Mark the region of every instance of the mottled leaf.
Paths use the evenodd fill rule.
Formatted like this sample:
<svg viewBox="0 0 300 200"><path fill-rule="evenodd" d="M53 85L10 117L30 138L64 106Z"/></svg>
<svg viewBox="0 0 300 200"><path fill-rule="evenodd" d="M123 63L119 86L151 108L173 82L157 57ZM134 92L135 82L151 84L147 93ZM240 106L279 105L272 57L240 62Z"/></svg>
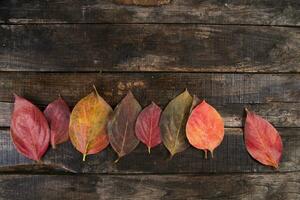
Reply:
<svg viewBox="0 0 300 200"><path fill-rule="evenodd" d="M71 141L75 148L83 154L83 160L85 160L86 155L91 154L95 154L101 151L108 146L109 142L107 132L107 123L110 116L112 112L112 109L109 104L107 104L103 98L99 96L99 95L95 87L95 91L91 93L87 96L80 100L75 106L72 112L70 117L69 134Z"/></svg>
<svg viewBox="0 0 300 200"><path fill-rule="evenodd" d="M207 158L207 150L211 152L213 158L213 152L216 147L219 146L223 139L224 135L224 123L222 118L218 112L211 106L204 101L194 108L188 120L186 128L186 133L190 144L195 147L199 149L204 150L205 154L205 158Z"/></svg>
<svg viewBox="0 0 300 200"><path fill-rule="evenodd" d="M252 112L247 111L247 115L244 130L244 135L245 143L247 150L252 157L261 163L265 165L274 166L272 167L278 168L282 153L282 143L281 138L279 134L275 128L266 120Z"/></svg>
<svg viewBox="0 0 300 200"><path fill-rule="evenodd" d="M185 129L187 119L190 112L191 106L192 106L193 98L187 90L182 93L171 101L166 107L162 113L160 121L161 136L164 144L171 154L171 157L177 153L184 151L189 145L186 138Z"/></svg>
<svg viewBox="0 0 300 200"><path fill-rule="evenodd" d="M159 124L160 116L162 111L160 107L158 106L153 102L152 103L141 111L137 119L135 127L135 130L137 138L141 141L146 145L147 145L149 153L150 153L150 149L156 146L161 143L161 139L160 132Z"/></svg>
<svg viewBox="0 0 300 200"><path fill-rule="evenodd" d="M114 111L111 119L108 124L108 131L110 144L118 155L119 158L115 161L117 162L120 158L134 150L139 143L139 141L135 134L135 126L136 120L138 115L141 110L141 106L130 91L128 93L117 106Z"/></svg>
<svg viewBox="0 0 300 200"><path fill-rule="evenodd" d="M11 120L11 136L14 144L18 152L22 153L26 157L33 160L39 161L46 151L49 145L50 137L50 132L48 124L46 119L41 111L37 107L27 100L19 96L15 95L15 102Z"/></svg>
<svg viewBox="0 0 300 200"><path fill-rule="evenodd" d="M44 114L49 124L50 128L51 137L50 142L53 148L55 148L57 144L63 143L69 139L69 126L70 114L70 110L68 106L64 100L60 97L59 98L48 105L44 111Z"/></svg>

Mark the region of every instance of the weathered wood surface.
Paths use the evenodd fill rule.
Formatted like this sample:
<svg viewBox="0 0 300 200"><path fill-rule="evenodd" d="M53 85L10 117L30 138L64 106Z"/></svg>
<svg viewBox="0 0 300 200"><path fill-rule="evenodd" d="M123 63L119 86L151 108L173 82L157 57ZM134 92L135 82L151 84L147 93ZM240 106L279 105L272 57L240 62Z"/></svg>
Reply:
<svg viewBox="0 0 300 200"><path fill-rule="evenodd" d="M222 116L226 127L243 127L243 122L245 115L244 109L247 108L250 110L255 112L265 118L269 121L276 127L300 127L300 103L274 103L270 102L265 104L244 104L240 103L228 104L222 104L218 105L218 104L213 105L218 111ZM7 102L0 102L0 127L9 127L10 123L11 115L13 107L13 103ZM40 106L40 110L44 110L45 106ZM69 106L71 109L74 105L73 104ZM114 101L113 104L117 104ZM145 103L142 104L145 105Z"/></svg>
<svg viewBox="0 0 300 200"><path fill-rule="evenodd" d="M287 27L243 26L205 26L192 24L188 25L174 24L136 24L132 25L126 24L121 25L77 24L73 25L1 25L0 30L0 71L87 71L92 72L133 71L137 72L142 71L221 72L275 72L300 72L300 29Z"/></svg>
<svg viewBox="0 0 300 200"><path fill-rule="evenodd" d="M0 83L1 87L0 94L0 102L13 102L13 93L23 96L31 100L35 103L45 105L57 98L60 93L71 106L93 90L93 84L97 87L100 94L113 106L114 106L124 97L128 90L131 90L143 106L147 105L153 101L162 106L166 105L169 101L187 88L191 94L195 94L201 99L205 99L210 103L214 105L219 105L231 103L238 103L247 104L279 102L292 103L299 103L300 99L300 74L244 74L185 73L46 73L24 72L2 72L0 75Z"/></svg>
<svg viewBox="0 0 300 200"><path fill-rule="evenodd" d="M277 127L291 127L279 129L282 135L284 144L284 155L279 171L284 172L299 171L300 161L299 151L300 137L299 108L300 83L299 74L241 74L187 73L49 73L27 72L0 72L0 83L2 87L0 91L0 123L1 127L8 127L13 98L12 92L22 95L43 107L48 103L54 100L60 94L73 106L76 102L90 92L93 84L97 86L101 95L114 107L130 89L144 107L153 100L163 107L168 101L187 88L194 94L198 95L201 99L204 98L218 109L224 117L227 127L241 127L242 125L245 105L268 119ZM17 153L12 143L7 128L1 131L0 172L39 172L48 173L62 171L81 173L158 173L162 174L171 173L205 173L209 172L218 173L245 172L274 172L269 168L261 165L252 159L246 151L243 141L242 130L238 128L227 128L225 138L220 147L216 150L215 159L204 160L201 152L191 148L168 161L168 151L162 146L154 149L149 157L146 148L142 144L133 152L115 164L116 155L110 147L102 153L88 157L87 162L82 162L82 156L68 143L62 145L56 150L49 150L44 159L44 164L36 164Z"/></svg>
<svg viewBox="0 0 300 200"><path fill-rule="evenodd" d="M199 176L191 175L168 175L164 176L150 175L146 175L134 176L130 175L120 176L101 176L89 175L73 176L69 175L65 176L17 175L8 175L0 176L0 199L24 200L28 199L33 200L47 199L49 200L66 199L75 200L98 199L170 199L174 200L189 199L193 200L206 199L211 199L220 200L229 199L234 200L247 199L263 200L267 199L278 200L295 200L300 198L300 172L296 173L276 174L266 174L262 175L254 174L215 175L207 175Z"/></svg>
<svg viewBox="0 0 300 200"><path fill-rule="evenodd" d="M170 0L92 0L84 1L54 0L48 1L40 0L24 1L6 0L0 2L0 22L3 23L194 23L217 24L244 24L267 25L281 25L298 26L300 23L300 4L298 0L237 0L233 1L215 0L173 0L166 5L147 7L124 5L124 2L145 5L147 1L156 6L158 1L168 2Z"/></svg>
<svg viewBox="0 0 300 200"><path fill-rule="evenodd" d="M170 0L115 0L115 2L120 4L121 5L130 5L147 6L156 6L168 4L172 1Z"/></svg>
<svg viewBox="0 0 300 200"><path fill-rule="evenodd" d="M282 137L284 149L281 163L279 170L274 170L268 167L264 166L253 160L247 152L244 146L242 129L236 128L227 128L225 131L225 136L224 140L221 144L214 152L214 158L205 160L203 152L191 147L185 151L175 156L170 160L170 156L166 148L162 145L152 149L150 156L145 145L141 144L131 153L122 158L118 163L113 163L117 158L116 154L110 146L102 152L95 155L89 155L84 163L82 160L82 155L68 142L58 146L56 150L50 149L43 158L43 164L38 164L17 153L11 141L8 128L0 131L0 172L21 172L25 171L34 172L46 172L51 173L52 170L79 173L94 173L123 174L132 173L136 174L153 173L157 174L182 173L214 173L253 172L294 172L300 170L300 128L284 128L278 129Z"/></svg>

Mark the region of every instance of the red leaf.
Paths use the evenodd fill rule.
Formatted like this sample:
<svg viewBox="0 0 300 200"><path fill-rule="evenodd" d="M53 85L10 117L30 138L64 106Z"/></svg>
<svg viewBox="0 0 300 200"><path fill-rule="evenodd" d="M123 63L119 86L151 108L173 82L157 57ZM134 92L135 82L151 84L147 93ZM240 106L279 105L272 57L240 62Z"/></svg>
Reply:
<svg viewBox="0 0 300 200"><path fill-rule="evenodd" d="M187 123L186 130L187 137L191 145L197 148L205 151L205 158L207 158L207 150L209 150L213 157L213 150L222 142L224 135L224 123L222 118L216 110L211 106L204 101L196 106L193 110L189 118Z"/></svg>
<svg viewBox="0 0 300 200"><path fill-rule="evenodd" d="M244 137L247 150L252 157L261 163L265 165L274 166L272 167L278 168L282 153L282 143L281 138L279 134L275 128L266 120L252 112L247 111L247 116L244 129Z"/></svg>
<svg viewBox="0 0 300 200"><path fill-rule="evenodd" d="M160 116L162 111L160 107L158 106L153 102L152 103L141 111L137 119L135 127L135 130L137 138L141 141L146 145L147 145L149 153L151 148L156 146L161 143L160 129L159 124Z"/></svg>
<svg viewBox="0 0 300 200"><path fill-rule="evenodd" d="M53 148L58 144L62 143L68 140L69 138L69 134L68 134L70 115L70 110L68 106L64 100L60 97L58 99L51 103L47 106L44 112L44 114L49 124L50 128L51 137L50 141Z"/></svg>
<svg viewBox="0 0 300 200"><path fill-rule="evenodd" d="M18 152L19 152L28 158L38 161L43 156L47 149L49 145L50 137L50 132L48 124L46 119L41 111L37 107L27 100L19 96L15 95L15 100L14 109L12 114L11 125L11 136L14 144Z"/></svg>

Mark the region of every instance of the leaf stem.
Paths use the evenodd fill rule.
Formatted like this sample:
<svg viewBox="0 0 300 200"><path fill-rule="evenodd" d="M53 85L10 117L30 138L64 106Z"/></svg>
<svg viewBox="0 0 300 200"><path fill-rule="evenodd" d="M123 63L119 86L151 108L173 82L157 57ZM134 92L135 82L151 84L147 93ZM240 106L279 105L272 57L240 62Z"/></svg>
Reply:
<svg viewBox="0 0 300 200"><path fill-rule="evenodd" d="M148 146L148 151L149 155L151 152L151 148L152 147Z"/></svg>
<svg viewBox="0 0 300 200"><path fill-rule="evenodd" d="M204 151L205 153L205 159L207 159L208 155L206 148Z"/></svg>
<svg viewBox="0 0 300 200"><path fill-rule="evenodd" d="M114 163L118 163L120 159L120 157L118 157L114 162Z"/></svg>
<svg viewBox="0 0 300 200"><path fill-rule="evenodd" d="M83 161L85 161L87 154L83 154Z"/></svg>
<svg viewBox="0 0 300 200"><path fill-rule="evenodd" d="M95 92L96 96L99 96L99 94L95 85L93 83L93 88Z"/></svg>
<svg viewBox="0 0 300 200"><path fill-rule="evenodd" d="M36 161L38 165L39 164L43 164L43 161L41 159Z"/></svg>

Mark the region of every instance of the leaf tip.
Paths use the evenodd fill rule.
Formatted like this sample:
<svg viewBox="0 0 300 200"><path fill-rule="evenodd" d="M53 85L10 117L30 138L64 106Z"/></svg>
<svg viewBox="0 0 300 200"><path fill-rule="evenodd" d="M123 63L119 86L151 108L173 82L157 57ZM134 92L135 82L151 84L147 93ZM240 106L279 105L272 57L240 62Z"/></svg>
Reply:
<svg viewBox="0 0 300 200"><path fill-rule="evenodd" d="M208 104L206 100L204 98L200 104L205 105L207 105Z"/></svg>
<svg viewBox="0 0 300 200"><path fill-rule="evenodd" d="M186 87L184 93L186 93L190 96L191 96L187 88Z"/></svg>
<svg viewBox="0 0 300 200"><path fill-rule="evenodd" d="M128 90L127 95L128 96L134 96L131 90Z"/></svg>
<svg viewBox="0 0 300 200"><path fill-rule="evenodd" d="M15 100L16 100L20 99L20 96L15 93L13 93L13 96Z"/></svg>

